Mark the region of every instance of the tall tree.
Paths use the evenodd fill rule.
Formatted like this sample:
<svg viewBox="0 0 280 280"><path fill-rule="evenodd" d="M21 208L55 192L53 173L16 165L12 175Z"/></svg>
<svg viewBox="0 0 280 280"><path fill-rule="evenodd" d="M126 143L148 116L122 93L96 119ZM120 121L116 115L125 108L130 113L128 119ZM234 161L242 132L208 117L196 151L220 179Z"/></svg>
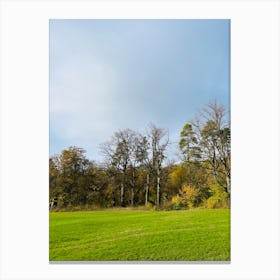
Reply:
<svg viewBox="0 0 280 280"><path fill-rule="evenodd" d="M201 113L201 115L204 120L204 125L201 129L201 145L203 149L204 156L207 160L212 170L217 181L222 185L224 185L223 181L225 181L226 190L230 195L230 186L231 176L230 172L231 168L230 163L231 154L230 143L230 128L229 123L227 117L227 113L224 106L220 105L215 101L211 101L206 108L205 107Z"/></svg>
<svg viewBox="0 0 280 280"><path fill-rule="evenodd" d="M186 124L181 134L180 149L190 160L193 155L202 162L204 162L204 167L209 168L215 178L221 185L225 186L225 190L230 194L230 139L230 130L227 113L224 106L220 105L216 101L208 102L208 105L200 111L200 113L190 124Z"/></svg>
<svg viewBox="0 0 280 280"><path fill-rule="evenodd" d="M145 197L145 206L147 206L149 197L150 183L150 178L152 171L152 167L151 160L149 157L150 145L146 135L139 134L138 138L138 142L136 150L136 156L139 163L142 168L143 166L146 172L146 178Z"/></svg>
<svg viewBox="0 0 280 280"><path fill-rule="evenodd" d="M127 174L130 163L131 165L131 160L132 156L135 137L135 132L129 129L121 130L115 132L111 139L107 142L106 142L101 145L101 149L107 160L114 168L120 172L121 179L120 194L120 202L121 206L125 206L125 191L127 183Z"/></svg>
<svg viewBox="0 0 280 280"><path fill-rule="evenodd" d="M134 199L136 184L138 170L141 165L143 165L144 160L145 156L145 143L142 135L138 133L134 132L132 134L131 132L130 143L131 151L129 161L129 168L131 175L130 173L129 180L131 193L131 197L130 202L131 202L131 206L134 206Z"/></svg>
<svg viewBox="0 0 280 280"><path fill-rule="evenodd" d="M201 157L201 150L199 146L197 137L190 123L186 123L183 128L180 134L181 140L180 138L179 147L184 157L184 161L188 162L195 161L199 160Z"/></svg>
<svg viewBox="0 0 280 280"><path fill-rule="evenodd" d="M56 157L51 159L50 164L50 175L52 173L54 162L56 167L57 172L56 183L56 188L63 204L63 206L71 205L73 206L88 203L89 201L89 197L92 196L92 193L97 191L97 187L95 183L96 174L96 168L93 162L86 158L85 154L86 152L84 149L73 146L69 148L62 151L60 155ZM50 186L53 184L50 180Z"/></svg>
<svg viewBox="0 0 280 280"><path fill-rule="evenodd" d="M50 157L49 162L49 195L50 203L58 198L61 194L62 190L59 184L59 178L60 174L59 165L59 158L57 155L53 155L55 156Z"/></svg>
<svg viewBox="0 0 280 280"><path fill-rule="evenodd" d="M152 165L154 173L155 178L156 190L156 204L158 208L160 205L161 191L160 187L161 187L161 175L163 161L166 157L165 154L167 146L168 146L169 140L167 131L161 128L157 127L153 124L150 124L148 128L148 136L150 139L151 149L152 161Z"/></svg>

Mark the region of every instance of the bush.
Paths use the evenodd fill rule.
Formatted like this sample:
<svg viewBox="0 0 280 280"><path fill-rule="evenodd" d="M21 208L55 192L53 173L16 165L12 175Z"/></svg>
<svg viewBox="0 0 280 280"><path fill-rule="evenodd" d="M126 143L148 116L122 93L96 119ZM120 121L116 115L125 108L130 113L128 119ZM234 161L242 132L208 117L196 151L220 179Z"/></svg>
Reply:
<svg viewBox="0 0 280 280"><path fill-rule="evenodd" d="M154 211L156 210L156 206L153 204L149 202L148 202L146 206L145 205L145 209L151 211L151 210Z"/></svg>
<svg viewBox="0 0 280 280"><path fill-rule="evenodd" d="M194 187L188 185L184 185L180 191L179 194L173 197L172 196L171 205L172 209L176 210L181 209L187 209L199 206L200 202L201 193Z"/></svg>
<svg viewBox="0 0 280 280"><path fill-rule="evenodd" d="M212 195L204 202L204 207L209 208L207 209L224 208L228 208L229 206L229 196L227 192L216 182L212 182L210 185Z"/></svg>
<svg viewBox="0 0 280 280"><path fill-rule="evenodd" d="M187 206L184 200L181 196L177 195L173 197L172 197L171 201L171 205L170 206L172 210L177 210L186 208Z"/></svg>

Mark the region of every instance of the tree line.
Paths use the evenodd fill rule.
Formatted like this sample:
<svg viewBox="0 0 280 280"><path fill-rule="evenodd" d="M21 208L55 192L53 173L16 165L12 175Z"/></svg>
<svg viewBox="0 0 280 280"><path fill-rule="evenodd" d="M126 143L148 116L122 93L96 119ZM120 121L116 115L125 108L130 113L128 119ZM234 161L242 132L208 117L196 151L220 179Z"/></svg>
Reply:
<svg viewBox="0 0 280 280"><path fill-rule="evenodd" d="M230 198L230 127L227 119L228 115L224 107L213 101L203 108L195 118L184 125L180 134L180 141L178 145L180 156L180 162L170 162L166 154L169 143L168 131L153 124L149 125L144 134L128 129L116 131L108 141L100 145L100 150L104 156L104 163L97 163L87 158L85 149L73 146L64 150L58 155L51 156L49 160L49 180L51 209L54 205L58 209L74 209L112 207L135 207L175 209L198 207L216 208L229 206Z"/></svg>

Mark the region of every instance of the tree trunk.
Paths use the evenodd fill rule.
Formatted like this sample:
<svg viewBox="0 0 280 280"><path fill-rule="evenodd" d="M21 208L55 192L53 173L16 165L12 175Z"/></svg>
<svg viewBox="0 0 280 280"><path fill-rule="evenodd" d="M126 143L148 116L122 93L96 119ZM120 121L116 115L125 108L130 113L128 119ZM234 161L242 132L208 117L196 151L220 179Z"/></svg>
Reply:
<svg viewBox="0 0 280 280"><path fill-rule="evenodd" d="M124 182L122 182L121 187L120 201L121 207L124 207Z"/></svg>
<svg viewBox="0 0 280 280"><path fill-rule="evenodd" d="M134 195L135 181L135 172L133 169L132 179L131 194L131 207L135 206L134 205Z"/></svg>
<svg viewBox="0 0 280 280"><path fill-rule="evenodd" d="M115 193L116 192L112 191L112 205L114 208L116 204L116 200Z"/></svg>
<svg viewBox="0 0 280 280"><path fill-rule="evenodd" d="M149 177L149 173L147 173L146 189L145 196L145 206L147 206L149 193L149 184L150 186Z"/></svg>
<svg viewBox="0 0 280 280"><path fill-rule="evenodd" d="M157 172L157 200L156 204L158 208L160 204L160 171L158 167Z"/></svg>
<svg viewBox="0 0 280 280"><path fill-rule="evenodd" d="M134 205L134 188L132 188L131 191L131 207L135 206Z"/></svg>
<svg viewBox="0 0 280 280"><path fill-rule="evenodd" d="M230 185L231 183L230 178L227 174L226 179L227 187L227 191L230 197L231 190L231 186Z"/></svg>

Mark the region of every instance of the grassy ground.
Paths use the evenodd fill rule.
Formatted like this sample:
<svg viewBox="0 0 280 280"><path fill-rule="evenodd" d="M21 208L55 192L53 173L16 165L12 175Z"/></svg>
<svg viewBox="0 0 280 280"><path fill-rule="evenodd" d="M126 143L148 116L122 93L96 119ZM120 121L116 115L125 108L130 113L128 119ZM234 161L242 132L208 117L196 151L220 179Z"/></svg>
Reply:
<svg viewBox="0 0 280 280"><path fill-rule="evenodd" d="M57 261L70 260L73 261L111 261L115 260L120 261L132 261L136 260L147 261L223 261L230 260L230 211L227 209L205 210L207 209L176 211L154 211L154 212L131 210L110 210L86 212L62 212L50 213L50 261Z"/></svg>

